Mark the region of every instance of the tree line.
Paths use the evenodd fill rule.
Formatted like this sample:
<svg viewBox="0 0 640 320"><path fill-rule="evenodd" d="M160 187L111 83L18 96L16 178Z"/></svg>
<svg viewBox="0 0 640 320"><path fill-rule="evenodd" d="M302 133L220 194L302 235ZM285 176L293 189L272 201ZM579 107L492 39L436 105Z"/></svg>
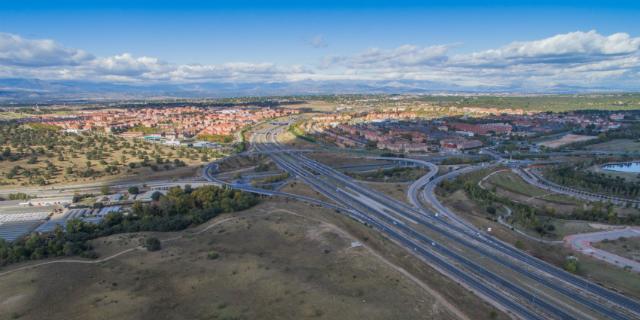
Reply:
<svg viewBox="0 0 640 320"><path fill-rule="evenodd" d="M456 179L449 181L446 180L439 184L439 191L446 194L450 194L458 190L464 190L469 198L486 207L488 213L492 215L496 213L496 206L501 204L507 206L512 209L512 214L509 218L510 222L529 229L534 230L543 236L553 234L555 227L549 222L549 218L554 217L558 218L553 208L539 208L515 202L508 198L500 196L491 191L484 189L477 185L477 181L470 179L465 175L462 175ZM595 202L588 207L584 208L577 207L567 216L559 217L569 219L600 222L612 224L633 225L640 225L640 215L618 215L613 204L609 203Z"/></svg>
<svg viewBox="0 0 640 320"><path fill-rule="evenodd" d="M258 198L252 194L236 190L211 186L196 188L197 189L173 187L164 195L154 194L152 203L145 204L137 201L133 204L129 213L116 212L107 214L100 223L95 224L76 219L69 220L64 228L58 227L53 232L40 234L35 233L11 243L0 239L0 265L5 265L17 262L60 256L78 255L91 258L97 257L88 240L119 233L123 233L147 231L176 231L200 224L220 214L243 210L251 207L258 203Z"/></svg>
<svg viewBox="0 0 640 320"><path fill-rule="evenodd" d="M602 173L593 172L585 169L588 164L572 165L561 165L550 168L544 171L544 176L548 179L558 184L573 187L591 192L619 196L634 199L640 197L640 182L627 181L626 179L618 176L613 177Z"/></svg>

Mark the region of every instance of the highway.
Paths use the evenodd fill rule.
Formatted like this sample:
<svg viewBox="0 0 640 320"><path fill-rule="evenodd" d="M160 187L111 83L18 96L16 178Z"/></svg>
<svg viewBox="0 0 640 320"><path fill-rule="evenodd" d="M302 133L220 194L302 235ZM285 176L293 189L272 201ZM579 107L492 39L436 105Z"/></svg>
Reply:
<svg viewBox="0 0 640 320"><path fill-rule="evenodd" d="M519 161L517 166L512 166L512 171L518 175L528 183L542 189L557 193L564 194L576 198L588 201L607 202L622 206L627 204L640 206L640 199L631 199L590 192L557 184L545 178L534 169L527 168L522 164L532 164L525 161ZM545 155L552 156L583 155L592 155L590 156L617 154L629 154L624 152L601 151L592 150L590 151L581 151L551 152L545 153ZM487 149L483 149L483 151L499 160L508 157L508 155L500 154L494 151ZM550 160L552 161L535 161L536 164L540 164L557 163L558 161Z"/></svg>
<svg viewBox="0 0 640 320"><path fill-rule="evenodd" d="M640 319L640 304L636 301L559 269L525 253L487 234L460 218L439 202L433 193L437 184L446 179L452 179L462 174L491 166L497 163L468 166L437 177L437 166L427 161L403 158L374 157L381 160L409 161L429 168L429 172L410 186L408 196L411 206L363 186L351 178L332 168L311 159L293 149L281 147L276 138L283 127L274 127L253 135L251 139L252 150L269 156L282 169L303 181L330 199L333 203L299 195L263 189L222 181L213 176L218 166L214 161L203 170L203 180L194 179L181 181L159 181L146 183L153 188L165 188L172 185L195 184L209 184L222 185L262 195L288 197L332 209L379 231L396 243L443 274L451 278L498 308L518 318L530 319ZM98 185L79 185L44 192L58 195L79 189L96 188ZM431 205L433 211L423 207L419 197ZM138 184L131 183L112 187L120 188Z"/></svg>
<svg viewBox="0 0 640 320"><path fill-rule="evenodd" d="M424 200L428 203L440 214L450 219L456 224L467 230L482 234L481 240L487 244L512 258L522 264L528 265L538 271L542 271L544 277L553 277L573 287L577 290L575 293L577 299L583 300L576 295L583 292L589 296L598 300L607 302L607 305L612 306L616 309L620 308L625 309L629 312L631 318L638 318L640 313L640 304L636 301L627 297L614 292L565 271L527 254L479 230L469 223L460 218L450 210L440 203L434 192L435 187L442 181L446 179L453 179L459 175L481 169L495 164L482 164L474 166L470 166L444 175L432 180L424 185L423 196ZM416 191L418 186L412 190L413 195L410 195L410 200L420 205ZM589 302L584 300L580 303L587 305L593 305ZM608 314L607 318L617 318L612 314ZM605 314L609 313L605 310L601 310ZM599 309L607 309L601 306Z"/></svg>
<svg viewBox="0 0 640 320"><path fill-rule="evenodd" d="M301 161L296 161L287 153L270 153L278 165L296 175L316 189L335 201L348 205L352 210L348 212L352 217L381 231L411 252L419 256L439 271L461 281L459 282L478 294L486 297L489 302L499 301L498 307L502 309L511 310L523 318L530 319L543 319L546 318L522 307L520 303L491 286L483 283L475 272L470 272L473 268L473 264L468 264L466 272L456 265L441 256L440 252L433 252L433 247L459 258L455 253L437 245L434 240L425 237L406 227L404 222L370 206L366 200L354 201L357 197L352 194L353 190L344 190L317 178L315 174L304 168ZM496 276L490 273L483 276ZM305 163L309 164L310 160L305 159ZM531 295L528 299L536 299ZM379 207L385 205L377 203ZM319 166L314 168L322 170Z"/></svg>
<svg viewBox="0 0 640 320"><path fill-rule="evenodd" d="M348 213L358 220L373 226L439 270L487 299L491 303L520 317L529 319L548 318L568 319L595 318L630 319L637 318L639 309L637 302L580 279L481 233L473 227L451 215L452 222L409 206L359 185L350 178L335 170L294 152L286 151L268 153L281 168L295 175L332 200L351 209ZM251 141L258 150L281 150L273 137L278 131L273 129L262 134L255 134ZM524 279L507 278L492 270L507 270ZM432 179L423 177L422 182ZM468 169L450 175L460 174Z"/></svg>

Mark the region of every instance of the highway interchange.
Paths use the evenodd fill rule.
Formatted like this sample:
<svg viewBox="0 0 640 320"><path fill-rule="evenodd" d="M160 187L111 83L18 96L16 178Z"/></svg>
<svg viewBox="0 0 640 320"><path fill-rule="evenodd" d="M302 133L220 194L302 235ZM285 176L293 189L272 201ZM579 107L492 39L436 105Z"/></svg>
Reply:
<svg viewBox="0 0 640 320"><path fill-rule="evenodd" d="M202 178L179 181L157 181L146 183L149 188L165 189L171 186L189 184L193 186L204 184L224 185L249 192L270 196L279 196L291 198L332 209L374 229L436 270L457 282L496 307L517 318L526 319L640 319L640 303L634 300L574 275L527 254L481 230L459 217L440 202L434 192L437 185L445 179L453 179L462 174L500 164L505 160L489 150L483 150L497 160L491 162L468 166L437 176L439 167L428 161L405 158L373 157L374 159L410 162L429 169L427 174L414 182L409 188L407 195L409 204L391 198L361 184L337 170L307 157L307 149L300 151L279 144L276 137L287 128L281 124L266 124L266 129L256 131L251 137L249 154L262 154L269 157L282 169L328 198L331 202L324 201L310 197L273 190L267 190L244 184L229 183L216 178L217 163L213 162L204 168ZM99 185L77 185L63 189L41 190L40 197L74 193L78 190L99 189ZM124 189L132 184L125 183L114 187Z"/></svg>
<svg viewBox="0 0 640 320"><path fill-rule="evenodd" d="M435 178L435 171L431 170L426 176L420 179L410 188L409 199L413 207L363 186L349 177L294 150L280 146L275 137L283 130L283 126L274 126L254 134L251 141L254 151L263 153L271 157L280 168L301 180L336 203L341 212L381 232L390 239L440 272L448 276L502 310L522 319L634 319L640 317L640 304L636 301L566 272L529 255L477 229L440 204L433 194L433 189L438 182L478 168L470 167ZM422 205L418 193L422 189L422 197L435 211L428 210Z"/></svg>

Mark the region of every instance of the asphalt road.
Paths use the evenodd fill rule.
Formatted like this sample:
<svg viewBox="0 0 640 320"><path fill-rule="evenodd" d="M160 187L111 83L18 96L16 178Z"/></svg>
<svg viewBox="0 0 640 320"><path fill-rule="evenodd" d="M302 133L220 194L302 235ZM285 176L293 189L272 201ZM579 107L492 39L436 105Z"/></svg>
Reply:
<svg viewBox="0 0 640 320"><path fill-rule="evenodd" d="M609 318L615 318L614 314L607 314L607 309L613 312L619 308L627 309L630 318L640 318L640 304L636 301L627 297L606 289L558 268L550 265L515 248L489 235L484 234L481 240L517 261L541 272L546 276L550 276L577 289L574 295L584 305L594 306L598 309ZM426 202L430 204L440 214L446 217L465 230L471 230L483 235L483 231L477 229L469 223L460 218L450 210L441 204L434 193L435 186L445 179L452 179L462 174L487 167L487 165L476 165L467 167L444 175L430 181L428 184L424 185L423 196ZM598 301L606 301L606 305L595 306L599 302L589 302L579 297L578 292L583 292ZM416 194L410 195L410 199L414 202L419 204L418 198Z"/></svg>
<svg viewBox="0 0 640 320"><path fill-rule="evenodd" d="M636 272L640 272L640 262L623 257L607 251L592 247L592 242L599 242L605 240L614 240L623 237L640 237L640 228L636 227L626 227L626 228L572 235L565 237L565 242L569 244L573 249L586 255L589 255L597 259L601 260L619 267L627 267Z"/></svg>
<svg viewBox="0 0 640 320"><path fill-rule="evenodd" d="M633 310L638 304L632 300L625 301L623 297L607 290L604 295L596 296L591 295L593 284L577 282L573 278L563 279L569 274L482 234L452 214L450 218L461 225L451 224L443 219L435 219L433 215L429 215L359 185L343 174L298 154L284 151L270 153L275 162L282 168L297 176L333 200L353 209L351 214L376 228L419 255L429 263L485 298L487 290L494 291L488 300L524 318L537 318L531 315L544 315L544 318L559 318L566 319L587 317L588 312L597 311L601 317L617 319L630 319L637 316ZM574 307L568 307L550 297L537 296L531 288L520 282L514 283L487 269L483 266L458 253L458 247L451 249L447 245L438 243L412 227L412 221L417 222L471 250L475 248L478 253L500 265L508 268L552 290L579 305L589 308L587 313L576 311ZM257 143L256 148L278 149L277 143L272 139L252 142ZM475 280L464 278L452 270L461 270ZM622 305L631 306L630 310L621 310ZM519 308L512 306L514 301L518 302ZM428 255L423 252L430 252L436 255ZM276 132L268 132L264 137ZM444 225L444 228L434 226Z"/></svg>
<svg viewBox="0 0 640 320"><path fill-rule="evenodd" d="M378 230L416 256L499 308L517 317L525 319L572 319L595 318L620 319L640 319L640 304L634 300L611 291L550 265L492 237L457 216L441 204L433 193L435 186L444 179L451 179L461 174L482 168L487 165L471 166L434 178L438 167L427 162L418 163L430 167L428 174L412 184L408 197L412 207L359 184L349 177L327 166L310 159L294 150L280 147L273 137L283 128L276 127L252 137L252 150L269 155L281 168L305 182L335 202L331 203L309 197L233 184L218 180L214 176L217 166L214 162L203 170L204 180L166 181L148 182L158 188L165 188L173 185L197 183L224 185L249 192L270 196L284 196L333 209ZM46 194L70 193L80 189L100 187L95 185L78 185L59 190L40 190ZM420 194L435 211L423 208L419 200ZM510 278L495 270L507 270L520 278ZM113 186L117 188L124 188L139 183Z"/></svg>

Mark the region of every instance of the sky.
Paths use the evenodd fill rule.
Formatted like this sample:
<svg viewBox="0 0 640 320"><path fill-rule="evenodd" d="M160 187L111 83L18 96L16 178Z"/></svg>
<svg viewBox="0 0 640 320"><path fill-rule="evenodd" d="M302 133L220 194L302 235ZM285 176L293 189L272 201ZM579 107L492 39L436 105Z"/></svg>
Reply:
<svg viewBox="0 0 640 320"><path fill-rule="evenodd" d="M0 78L92 81L118 83L266 82L327 81L415 81L442 83L465 88L520 88L538 90L558 86L574 86L637 91L640 86L640 2L636 1L431 1L207 1L66 1L0 1Z"/></svg>

